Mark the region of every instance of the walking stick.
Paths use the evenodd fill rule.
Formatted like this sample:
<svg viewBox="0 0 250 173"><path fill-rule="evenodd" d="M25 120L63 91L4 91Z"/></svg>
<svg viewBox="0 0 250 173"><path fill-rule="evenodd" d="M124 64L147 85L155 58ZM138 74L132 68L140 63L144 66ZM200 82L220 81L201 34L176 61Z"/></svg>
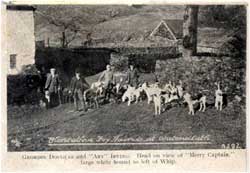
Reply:
<svg viewBox="0 0 250 173"><path fill-rule="evenodd" d="M58 93L59 105L61 105L62 104L61 97L60 89L58 89Z"/></svg>

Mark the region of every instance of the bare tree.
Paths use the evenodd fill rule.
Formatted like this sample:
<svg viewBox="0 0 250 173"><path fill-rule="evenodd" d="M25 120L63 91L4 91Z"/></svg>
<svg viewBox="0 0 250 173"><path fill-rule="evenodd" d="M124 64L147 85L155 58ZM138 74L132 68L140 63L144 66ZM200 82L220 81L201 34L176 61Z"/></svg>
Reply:
<svg viewBox="0 0 250 173"><path fill-rule="evenodd" d="M56 38L56 40L60 40L61 47L68 47L73 44L74 40L82 40L83 43L87 42L87 45L91 45L92 41L92 36L94 31L94 27L99 24L113 19L113 18L135 14L136 12L130 9L133 7L126 8L119 6L83 6L55 6L51 5L47 6L37 6L37 10L35 11L39 20L36 21L37 26L44 28L49 28L50 31L45 32L52 32L53 34L51 41Z"/></svg>
<svg viewBox="0 0 250 173"><path fill-rule="evenodd" d="M187 5L185 9L184 17L183 30L183 56L184 58L188 58L191 56L196 54L197 52L197 33L198 15L198 6L196 5Z"/></svg>
<svg viewBox="0 0 250 173"><path fill-rule="evenodd" d="M52 16L47 15L40 12L36 12L38 13L47 19L48 24L51 24L58 28L61 34L60 38L59 38L61 42L61 47L65 48L69 46L69 45L76 37L80 30L79 23L79 21L77 17L73 17L68 19L69 20L61 20Z"/></svg>

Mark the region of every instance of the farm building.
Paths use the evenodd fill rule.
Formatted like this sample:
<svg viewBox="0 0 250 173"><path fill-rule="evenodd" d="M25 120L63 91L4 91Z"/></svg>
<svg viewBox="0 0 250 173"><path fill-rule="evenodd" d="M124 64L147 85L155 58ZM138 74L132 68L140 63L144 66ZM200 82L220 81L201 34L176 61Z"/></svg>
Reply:
<svg viewBox="0 0 250 173"><path fill-rule="evenodd" d="M6 13L7 41L7 55L8 59L7 64L8 68L8 74L17 74L21 72L23 66L36 63L35 62L35 46L34 23L34 14L33 14L35 9L31 6L18 5L18 6L14 5L10 5L6 7Z"/></svg>
<svg viewBox="0 0 250 173"><path fill-rule="evenodd" d="M158 25L153 31L150 35L152 37L157 37L157 36L165 38L172 41L177 41L181 39L182 38L182 34L183 26L182 28L183 22L183 20L162 20Z"/></svg>
<svg viewBox="0 0 250 173"><path fill-rule="evenodd" d="M105 47L109 48L126 47L134 47L138 48L145 47L177 47L177 42L178 44L182 37L182 30L183 20L179 19L168 19L156 20L152 21L152 19L146 19L140 24L140 20L133 21L133 20L128 23L121 28L119 23L118 27L114 24L112 24L112 21L98 25L96 26L95 30L98 31L102 29L103 34L102 37L106 35L106 38L99 38L98 35L93 34L93 38L92 42L91 47ZM111 34L105 31L108 26L105 25L109 25L113 26ZM135 28L134 26L141 26ZM102 40L103 42L99 41Z"/></svg>

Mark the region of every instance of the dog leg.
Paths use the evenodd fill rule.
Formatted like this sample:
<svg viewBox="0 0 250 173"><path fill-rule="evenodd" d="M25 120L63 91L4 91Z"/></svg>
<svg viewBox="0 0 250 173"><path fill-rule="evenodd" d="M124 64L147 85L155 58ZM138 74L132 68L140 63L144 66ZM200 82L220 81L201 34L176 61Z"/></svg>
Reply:
<svg viewBox="0 0 250 173"><path fill-rule="evenodd" d="M222 102L220 100L220 111L222 111Z"/></svg>
<svg viewBox="0 0 250 173"><path fill-rule="evenodd" d="M131 98L129 96L128 101L128 106L130 106L131 102Z"/></svg>
<svg viewBox="0 0 250 173"><path fill-rule="evenodd" d="M200 102L200 107L198 111L201 111L203 107L202 102Z"/></svg>
<svg viewBox="0 0 250 173"><path fill-rule="evenodd" d="M136 99L135 103L138 103L138 96L136 96Z"/></svg>
<svg viewBox="0 0 250 173"><path fill-rule="evenodd" d="M206 103L203 103L203 111L201 112L205 112L206 108Z"/></svg>
<svg viewBox="0 0 250 173"><path fill-rule="evenodd" d="M190 115L191 113L191 109L189 104L189 110L188 114Z"/></svg>
<svg viewBox="0 0 250 173"><path fill-rule="evenodd" d="M190 111L191 115L194 115L194 112L193 105L190 105Z"/></svg>
<svg viewBox="0 0 250 173"><path fill-rule="evenodd" d="M219 106L218 105L218 101L216 99L215 103L215 107L217 111Z"/></svg>

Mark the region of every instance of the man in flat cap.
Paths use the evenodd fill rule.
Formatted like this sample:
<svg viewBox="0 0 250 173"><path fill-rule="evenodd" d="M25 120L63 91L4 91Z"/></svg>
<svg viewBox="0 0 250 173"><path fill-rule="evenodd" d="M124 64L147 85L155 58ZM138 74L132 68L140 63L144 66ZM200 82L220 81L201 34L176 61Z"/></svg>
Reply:
<svg viewBox="0 0 250 173"><path fill-rule="evenodd" d="M72 78L70 86L70 93L74 94L73 95L75 110L75 111L79 111L83 110L86 111L86 108L85 103L83 98L83 94L85 90L89 88L89 86L85 79L81 76L80 71L79 69L76 69L75 74L76 75ZM80 110L78 106L78 101L80 102L81 106Z"/></svg>
<svg viewBox="0 0 250 173"><path fill-rule="evenodd" d="M135 87L137 88L138 86L139 80L139 76L138 71L135 67L134 69L134 65L132 64L130 64L129 69L127 73L127 82L130 86Z"/></svg>

